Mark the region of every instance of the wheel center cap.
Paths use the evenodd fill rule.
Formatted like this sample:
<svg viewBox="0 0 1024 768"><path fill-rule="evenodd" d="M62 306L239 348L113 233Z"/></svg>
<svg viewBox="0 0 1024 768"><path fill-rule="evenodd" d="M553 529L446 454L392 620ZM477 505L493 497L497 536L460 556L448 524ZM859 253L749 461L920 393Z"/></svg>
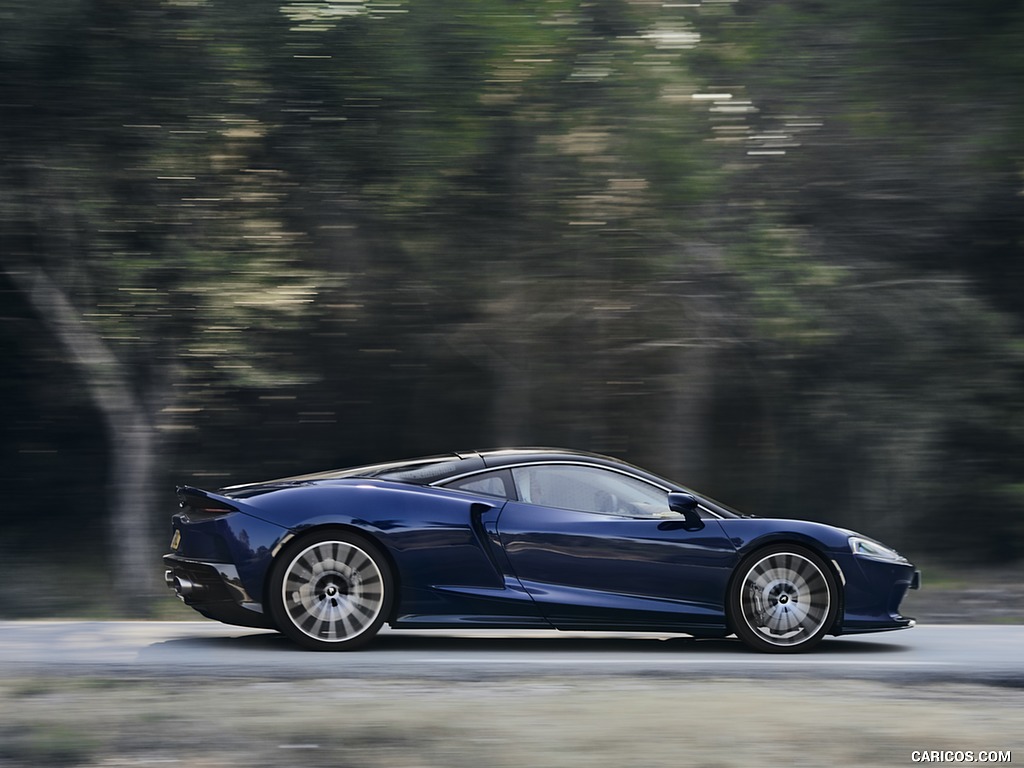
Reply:
<svg viewBox="0 0 1024 768"><path fill-rule="evenodd" d="M325 590L327 597L334 597L338 592L337 587L333 585L329 585Z"/></svg>
<svg viewBox="0 0 1024 768"><path fill-rule="evenodd" d="M781 604L785 604L789 602L789 596L785 594L784 594L779 597L779 603Z"/></svg>

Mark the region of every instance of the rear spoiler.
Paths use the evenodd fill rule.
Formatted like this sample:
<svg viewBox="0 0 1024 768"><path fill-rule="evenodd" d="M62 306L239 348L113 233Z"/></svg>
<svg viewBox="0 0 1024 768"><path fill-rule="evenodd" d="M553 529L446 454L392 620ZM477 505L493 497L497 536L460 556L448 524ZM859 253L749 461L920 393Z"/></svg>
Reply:
<svg viewBox="0 0 1024 768"><path fill-rule="evenodd" d="M239 511L240 507L232 499L190 486L177 486L176 492L180 508L196 513L210 515L221 515L231 512Z"/></svg>

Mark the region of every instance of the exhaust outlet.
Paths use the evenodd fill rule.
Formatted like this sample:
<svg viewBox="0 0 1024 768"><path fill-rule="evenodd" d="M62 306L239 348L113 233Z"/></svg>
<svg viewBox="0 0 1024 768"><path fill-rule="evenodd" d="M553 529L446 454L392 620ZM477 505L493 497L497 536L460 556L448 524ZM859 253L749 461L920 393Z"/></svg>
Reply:
<svg viewBox="0 0 1024 768"><path fill-rule="evenodd" d="M176 591L180 596L184 597L193 595L198 590L197 586L189 578L182 576L174 576L174 587Z"/></svg>
<svg viewBox="0 0 1024 768"><path fill-rule="evenodd" d="M206 590L205 586L196 583L186 575L179 575L168 569L165 573L165 581L169 587L173 588L179 598L183 599L201 594Z"/></svg>

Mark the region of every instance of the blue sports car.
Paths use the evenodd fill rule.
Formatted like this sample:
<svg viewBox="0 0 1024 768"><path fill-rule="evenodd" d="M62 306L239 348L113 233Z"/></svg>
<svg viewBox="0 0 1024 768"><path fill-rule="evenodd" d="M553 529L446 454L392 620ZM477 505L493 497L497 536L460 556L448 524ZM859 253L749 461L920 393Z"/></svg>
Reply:
<svg viewBox="0 0 1024 768"><path fill-rule="evenodd" d="M172 553L165 555L165 579L183 601L207 617L231 624L276 629L307 649L350 651L369 642L386 621L393 628L519 628L676 632L701 637L736 636L758 651L787 653L811 650L824 636L902 629L915 625L898 611L906 590L919 588L920 573L897 552L867 537L820 523L744 516L674 482L610 457L557 449L513 449L455 454L358 467L223 489L215 493L188 486L177 488L180 510L173 516Z"/></svg>

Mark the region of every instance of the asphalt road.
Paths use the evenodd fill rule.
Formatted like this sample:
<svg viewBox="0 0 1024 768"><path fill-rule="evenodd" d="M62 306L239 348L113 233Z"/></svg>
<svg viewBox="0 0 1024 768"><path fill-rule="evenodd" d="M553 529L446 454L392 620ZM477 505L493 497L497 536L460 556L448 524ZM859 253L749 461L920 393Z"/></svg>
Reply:
<svg viewBox="0 0 1024 768"><path fill-rule="evenodd" d="M921 626L904 631L826 640L814 653L791 656L762 655L747 650L736 640L697 640L682 636L609 633L383 631L368 649L350 653L319 653L300 650L276 633L225 626L212 622L146 622L22 621L0 623L0 679L30 675L115 675L119 677L200 677L238 679L306 679L335 678L456 681L555 676L617 676L671 678L808 678L861 680L983 683L1024 688L1024 626L968 625Z"/></svg>

